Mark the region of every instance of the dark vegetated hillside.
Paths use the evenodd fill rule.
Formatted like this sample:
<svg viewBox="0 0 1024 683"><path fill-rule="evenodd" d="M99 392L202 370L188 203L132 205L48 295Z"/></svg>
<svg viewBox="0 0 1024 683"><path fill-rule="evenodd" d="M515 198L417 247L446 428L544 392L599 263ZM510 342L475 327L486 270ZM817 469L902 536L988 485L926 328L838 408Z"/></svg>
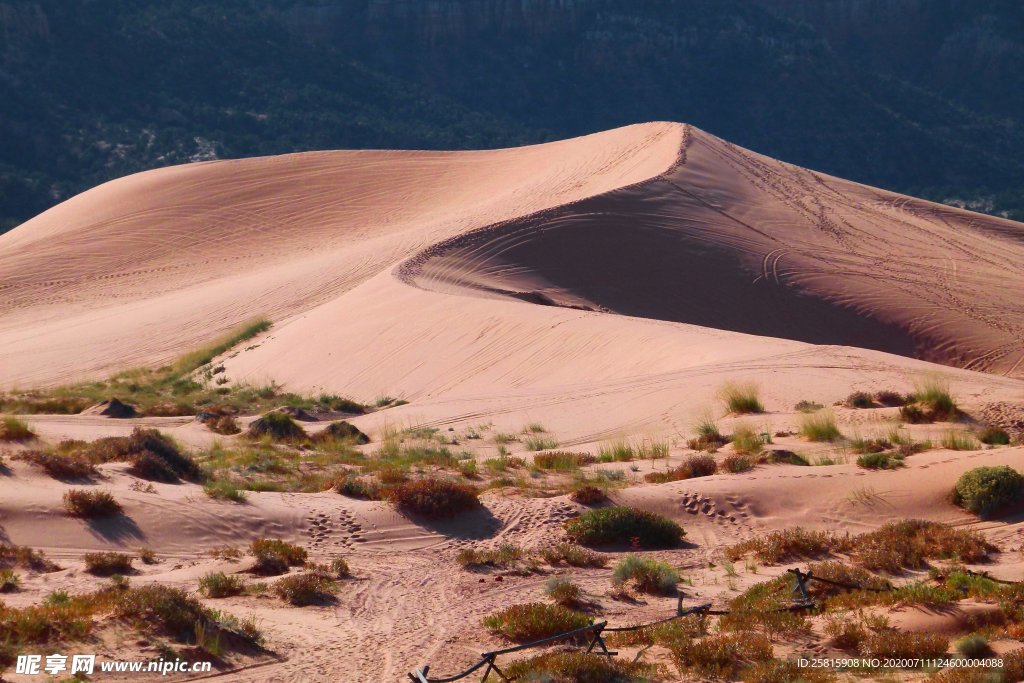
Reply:
<svg viewBox="0 0 1024 683"><path fill-rule="evenodd" d="M1018 81L1024 77L1020 6L1006 0L913 2L890 0L791 0L779 3L732 0L437 0L429 3L400 0L175 0L159 3L41 0L0 6L0 228L9 227L95 183L142 169L189 161L330 148L476 148L540 142L652 119L685 121L754 150L825 172L935 199L961 199L972 208L1024 218L1024 134Z"/></svg>

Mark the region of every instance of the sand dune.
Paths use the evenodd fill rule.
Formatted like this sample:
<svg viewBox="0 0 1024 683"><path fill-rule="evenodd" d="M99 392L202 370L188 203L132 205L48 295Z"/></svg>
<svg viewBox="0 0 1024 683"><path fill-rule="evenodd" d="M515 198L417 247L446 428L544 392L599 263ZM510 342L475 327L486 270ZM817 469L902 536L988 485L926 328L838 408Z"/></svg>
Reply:
<svg viewBox="0 0 1024 683"><path fill-rule="evenodd" d="M257 314L270 317L275 327L221 359L230 382L274 381L295 392L331 392L370 402L383 393L411 403L351 419L377 443L386 426L419 426L486 431L488 437L464 446L482 460L498 451L495 435L539 420L561 447L590 452L614 438L662 439L672 447L667 461L599 464L635 485L613 492L614 501L665 514L683 524L693 545L665 555L697 580L686 600L726 600L728 581L717 557L723 545L789 526L860 532L893 518L920 517L982 529L1009 550L1019 544L1019 518L980 523L947 500L951 484L963 471L983 463L1024 467L1024 447L959 452L936 448L909 458L906 470L868 472L851 463L815 467L760 465L751 471L656 485L643 483L645 470L682 463L695 416L710 409L727 433L744 420L808 455L837 455L843 447L808 443L796 436L799 399L835 403L854 390L908 389L925 373L943 372L968 413L1019 413L1024 392L1024 226L834 179L757 155L688 126L656 122L540 146L481 152L325 152L174 167L117 180L70 200L0 238L0 388L51 385L167 360ZM91 587L77 560L85 549L155 547L165 562L142 570L132 581L160 581L192 590L205 571L245 569L205 553L267 534L303 543L317 562L345 555L356 575L337 606L298 609L249 594L220 601L230 611L257 615L280 657L223 679L394 681L428 660L439 674L458 671L498 641L479 629L480 617L510 603L537 599L546 576L510 574L500 583L454 568L457 549L511 542L530 548L563 538L561 523L581 508L564 496L529 499L489 490L480 513L448 525L415 523L385 504L326 493L252 492L244 506L210 499L194 484L162 484L146 492L121 464L103 464L102 481L125 504L126 517L111 525L82 523L60 513L60 497L68 487L12 457L0 471L0 541L41 546L68 567L59 574L32 576L14 600L29 605L57 586ZM115 420L95 415L28 417L44 443L127 434L136 426L157 427L188 447L204 447L222 439L189 417ZM607 598L610 569L586 569L572 577L603 602L602 615L618 625L663 617L676 607L673 597L627 603ZM728 379L759 383L767 414L727 418L714 396ZM843 433L871 436L893 426L895 409L835 408ZM1004 552L997 569L1006 578L1024 577L1018 557ZM905 622L928 631L958 621L911 614ZM948 425L916 425L913 436L938 442ZM741 576L743 586L783 570ZM401 618L414 605L422 619Z"/></svg>

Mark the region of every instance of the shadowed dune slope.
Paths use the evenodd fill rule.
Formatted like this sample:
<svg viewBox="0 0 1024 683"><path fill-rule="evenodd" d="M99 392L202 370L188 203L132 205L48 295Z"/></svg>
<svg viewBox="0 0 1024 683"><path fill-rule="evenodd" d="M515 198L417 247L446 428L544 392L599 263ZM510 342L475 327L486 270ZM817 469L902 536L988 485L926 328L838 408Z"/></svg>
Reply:
<svg viewBox="0 0 1024 683"><path fill-rule="evenodd" d="M579 307L816 343L865 347L971 369L1021 375L1024 334L1024 225L914 199L819 174L758 155L689 127L678 163L649 181L454 238L403 264L402 278L425 289L509 296L535 302Z"/></svg>
<svg viewBox="0 0 1024 683"><path fill-rule="evenodd" d="M426 377L423 353L435 368L446 367L441 352L466 365L456 373L470 382L473 368L527 367L542 343L569 350L574 339L589 377L618 363L635 374L679 368L649 354L624 366L624 357L598 358L603 344L644 344L668 354L695 334L659 320L822 344L866 347L989 372L1019 375L1024 369L1024 229L1020 225L872 189L774 161L684 125L655 122L540 146L480 152L327 152L189 165L148 172L106 184L60 205L0 238L0 386L52 383L93 376L134 364L160 362L256 314L268 315L278 326L260 348L233 362L231 379L271 379L347 393L374 390L380 383L356 381L359 373L375 372L393 382L381 390L419 392L451 385L451 377ZM732 339L730 349L775 347ZM558 376L557 359L535 371ZM509 333L489 346L486 340L502 326ZM522 382L512 370L494 381ZM746 356L714 349L704 356Z"/></svg>

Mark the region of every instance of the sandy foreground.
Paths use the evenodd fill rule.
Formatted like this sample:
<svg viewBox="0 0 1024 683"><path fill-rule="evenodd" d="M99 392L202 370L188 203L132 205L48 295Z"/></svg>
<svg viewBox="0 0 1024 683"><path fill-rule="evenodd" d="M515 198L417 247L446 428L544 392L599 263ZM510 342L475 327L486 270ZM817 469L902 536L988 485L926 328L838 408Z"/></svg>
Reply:
<svg viewBox="0 0 1024 683"><path fill-rule="evenodd" d="M757 155L690 126L655 122L534 147L478 152L323 152L165 168L114 181L71 199L0 238L0 389L54 386L141 365L157 366L258 314L274 320L273 329L220 359L230 383L275 382L297 394L338 393L369 403L386 394L410 403L350 420L378 443L387 429L431 428L460 437L475 429L482 438L461 443L479 462L498 453L495 437L540 422L561 449L592 453L616 439L670 443L669 460L598 464L592 469L619 470L630 485L613 491L613 501L662 514L685 526L688 547L659 553L691 578L684 602L722 601L787 567L744 567L730 577L719 557L724 546L791 526L861 533L892 519L920 518L981 530L1004 550L988 570L1004 579L1024 580L1020 515L982 522L949 502L949 489L962 472L985 463L1024 468L1024 447L955 451L937 448L915 455L896 471L867 471L839 446L808 443L798 436L800 399L832 406L854 391L911 390L919 378L941 372L966 413L1020 419L1024 406L1024 226L844 181ZM569 574L601 605L600 616L619 626L671 615L675 598L643 596L629 602L609 596L611 569L550 568L535 574L463 571L453 560L459 549L513 543L530 549L562 540L562 522L585 509L563 496L536 499L500 489L483 494L485 510L453 522L424 525L397 514L387 503L323 494L252 492L245 506L208 499L195 484L157 484L147 493L121 465L103 465L104 484L125 506L127 522L87 524L63 515L60 496L70 487L10 458L0 476L0 542L41 548L65 569L32 576L2 602L17 607L37 602L53 589L86 590L98 581L82 571L82 552L152 547L161 559L131 579L193 589L207 571L240 571L246 562L214 559L207 552L267 535L301 543L317 562L343 555L354 570L334 606L291 608L270 597L245 596L206 601L222 610L258 617L274 656L255 657L217 674L224 681L396 681L426 662L437 675L453 674L503 642L480 627L480 618L510 604L539 600L550 575ZM726 432L742 422L776 435L775 446L839 462L823 466L760 465L750 471L662 484L645 484L643 474L683 461L696 419L710 412ZM137 426L156 427L192 449L240 439L215 435L190 417L113 419L89 415L24 417L45 443L128 434ZM839 427L847 434L880 435L897 421L897 408L834 408ZM728 381L757 383L768 412L749 418L727 416L715 394ZM893 618L908 630L941 630L965 615L905 608ZM948 424L908 426L915 437L939 442ZM110 640L103 651L123 654L138 646ZM812 637L792 651L825 651ZM510 452L529 458L521 442Z"/></svg>

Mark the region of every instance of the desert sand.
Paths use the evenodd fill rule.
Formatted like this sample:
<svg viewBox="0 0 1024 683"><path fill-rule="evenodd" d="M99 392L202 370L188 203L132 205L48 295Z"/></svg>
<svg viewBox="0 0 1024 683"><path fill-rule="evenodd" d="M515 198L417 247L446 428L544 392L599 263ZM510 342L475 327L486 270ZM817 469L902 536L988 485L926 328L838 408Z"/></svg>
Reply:
<svg viewBox="0 0 1024 683"><path fill-rule="evenodd" d="M546 145L480 152L335 151L193 164L142 173L96 187L0 237L0 390L42 388L101 377L133 366L158 366L258 314L275 326L218 360L230 384L272 382L300 394L336 393L368 403L385 394L409 403L350 419L377 444L386 430L429 428L461 435L484 424L482 440L462 443L480 461L498 452L492 436L540 422L562 449L593 453L613 439L665 441L673 465L692 453L686 443L699 416L712 414L727 432L741 422L778 435L778 446L840 461L820 467L760 465L748 472L649 485L641 476L665 462L603 463L592 468L618 470L632 484L612 492L613 501L662 514L683 524L691 546L658 554L693 578L686 601L721 600L735 593L718 559L723 546L792 526L863 533L893 519L927 519L980 530L1005 550L993 574L1023 580L1019 515L982 522L948 500L958 475L983 463L1024 468L1024 446L954 452L940 447L915 455L898 471L865 471L831 445L809 444L798 436L800 399L832 406L854 391L911 390L921 377L942 374L966 413L976 419L994 406L1014 420L1024 412L1024 225L852 183L764 157L687 125L653 122ZM195 484L163 485L141 492L121 464L103 465L103 487L116 493L131 524L89 526L62 515L60 497L68 487L13 459L0 479L0 541L41 548L66 569L31 577L6 604L29 605L56 587L81 590L97 581L80 570L83 551L153 547L163 560L132 578L194 589L199 575L243 564L210 558L207 551L269 535L299 542L319 561L344 555L355 574L332 607L292 608L248 595L208 602L230 612L256 615L275 654L220 673L221 680L397 681L425 662L439 675L453 673L503 642L481 629L480 618L505 605L539 599L548 574L495 576L464 571L451 560L458 549L514 543L530 549L561 540L561 523L584 509L564 496L534 497L498 490L484 493L485 511L457 522L429 526L400 515L387 504L324 493L253 492L244 506L208 499ZM27 415L42 444L128 434L137 426L155 427L195 450L242 438L217 436L190 417L114 419L93 415ZM599 599L610 624L637 623L671 614L675 598L608 599L610 569L572 570L573 578ZM728 381L757 383L767 412L748 418L726 415L715 393ZM843 433L881 434L897 421L897 408L857 409L834 408ZM739 589L785 569L762 566L760 575L740 573ZM946 425L916 425L907 429L938 442ZM900 618L924 631L945 628L911 613Z"/></svg>

